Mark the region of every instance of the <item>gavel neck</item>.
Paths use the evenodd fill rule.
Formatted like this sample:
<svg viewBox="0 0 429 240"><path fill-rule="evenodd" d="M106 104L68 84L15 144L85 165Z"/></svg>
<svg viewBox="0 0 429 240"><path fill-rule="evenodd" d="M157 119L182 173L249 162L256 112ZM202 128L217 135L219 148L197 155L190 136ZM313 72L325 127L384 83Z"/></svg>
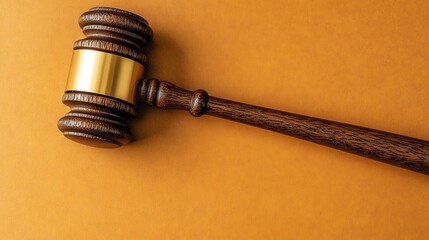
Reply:
<svg viewBox="0 0 429 240"><path fill-rule="evenodd" d="M198 117L202 115L206 112L208 103L208 93L204 90L197 90L193 92L181 88L169 82L164 81L160 81L157 79L143 79L138 86L138 90L137 101L143 103L163 109L188 110L192 116Z"/></svg>

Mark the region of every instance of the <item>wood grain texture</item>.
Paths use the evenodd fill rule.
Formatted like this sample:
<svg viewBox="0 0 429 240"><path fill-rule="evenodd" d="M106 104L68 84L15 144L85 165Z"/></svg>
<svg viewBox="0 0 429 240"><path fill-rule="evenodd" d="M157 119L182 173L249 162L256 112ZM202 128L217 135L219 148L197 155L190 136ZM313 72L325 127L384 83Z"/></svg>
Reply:
<svg viewBox="0 0 429 240"><path fill-rule="evenodd" d="M147 68L148 63L146 55L140 50L152 41L153 33L146 20L138 15L119 9L103 7L95 7L82 14L79 19L79 25L87 38L76 41L74 45L74 49L89 49L107 52L123 56L134 60L141 63Z"/></svg>
<svg viewBox="0 0 429 240"><path fill-rule="evenodd" d="M70 107L71 111L58 121L58 127L63 133L67 137L77 142L92 146L108 148L118 147L131 141L132 136L126 122L127 120L136 116L136 110L134 105L130 103L110 97L84 92L69 91L64 94L63 99L63 103ZM142 64L147 67L148 63L146 55L140 50L151 42L153 35L152 31L145 19L137 15L130 12L118 9L105 7L95 7L82 14L79 19L79 25L87 38L79 40L74 43L74 49L89 49L99 51L107 52L126 57Z"/></svg>
<svg viewBox="0 0 429 240"><path fill-rule="evenodd" d="M193 92L183 89L171 83L164 81L160 81L156 79L143 79L139 85L138 90L137 101L145 103L151 106L155 106L159 108L166 109L188 110L192 116L198 117L203 115L206 111L208 99L208 95L206 91L202 90L197 90Z"/></svg>
<svg viewBox="0 0 429 240"><path fill-rule="evenodd" d="M352 125L295 114L246 104L209 96L204 90L198 90L193 92L179 88L173 84L153 79L144 79L140 85L138 97L141 102L164 109L178 109L190 111L191 115L198 117L204 114L247 124L274 131L351 153L429 175L429 142L427 141Z"/></svg>
<svg viewBox="0 0 429 240"><path fill-rule="evenodd" d="M124 101L89 93L77 92L66 92L63 97L63 103L70 107L72 110L58 121L58 127L67 138L80 143L96 147L112 148L121 146L130 142L132 138L131 133L126 123L127 120L136 116L136 110L133 105Z"/></svg>
<svg viewBox="0 0 429 240"><path fill-rule="evenodd" d="M205 90L188 91L178 87L171 83L154 79L142 79L138 85L137 100L149 105L164 109L176 109L189 111L192 116L198 117L204 114L239 122L274 131L330 147L429 175L429 142L386 132L285 112L236 102L209 96ZM126 124L126 120L136 115L135 108L132 104L104 96L89 93L73 92L66 92L63 98L63 102L70 107L71 111L59 121L58 126L65 136L82 143L100 147L117 147L127 143L131 140L131 134ZM147 66L147 57L140 51L152 40L153 34L146 20L132 13L117 9L100 7L91 9L80 17L79 24L87 38L75 42L74 49L90 49L109 52L130 58Z"/></svg>

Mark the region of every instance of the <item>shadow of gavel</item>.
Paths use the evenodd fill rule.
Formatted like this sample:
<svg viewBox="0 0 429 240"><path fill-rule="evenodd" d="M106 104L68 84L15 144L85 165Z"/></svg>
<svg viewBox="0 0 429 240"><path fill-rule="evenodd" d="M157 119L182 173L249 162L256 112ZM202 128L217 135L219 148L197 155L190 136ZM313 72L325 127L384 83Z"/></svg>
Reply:
<svg viewBox="0 0 429 240"><path fill-rule="evenodd" d="M148 22L142 17L123 10L104 7L96 7L80 15L79 24L87 38L76 41L68 80L62 101L72 110L59 120L58 127L68 139L91 146L109 148L118 147L131 142L132 136L127 124L127 120L137 115L136 104L143 103L163 109L188 110L193 117L198 117L204 114L239 122L274 131L344 151L380 161L425 174L429 174L429 142L427 141L352 125L305 116L241 103L209 96L205 90L187 91L168 82L152 79L142 79L143 73L147 65L147 59L141 49L152 41L153 34Z"/></svg>

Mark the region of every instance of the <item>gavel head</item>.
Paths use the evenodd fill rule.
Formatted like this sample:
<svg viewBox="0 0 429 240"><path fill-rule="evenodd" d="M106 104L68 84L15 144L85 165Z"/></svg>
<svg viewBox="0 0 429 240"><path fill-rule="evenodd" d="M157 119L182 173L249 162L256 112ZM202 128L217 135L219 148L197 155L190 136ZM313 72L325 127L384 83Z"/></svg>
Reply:
<svg viewBox="0 0 429 240"><path fill-rule="evenodd" d="M142 77L147 64L147 58L141 51L152 39L153 33L146 20L139 16L123 10L104 7L96 7L82 14L79 19L79 24L87 38L76 41L74 45L74 51L65 93L63 97L63 103L70 107L71 111L59 120L58 127L67 138L90 146L111 148L118 147L131 141L131 134L125 121L136 116L136 99L138 82Z"/></svg>

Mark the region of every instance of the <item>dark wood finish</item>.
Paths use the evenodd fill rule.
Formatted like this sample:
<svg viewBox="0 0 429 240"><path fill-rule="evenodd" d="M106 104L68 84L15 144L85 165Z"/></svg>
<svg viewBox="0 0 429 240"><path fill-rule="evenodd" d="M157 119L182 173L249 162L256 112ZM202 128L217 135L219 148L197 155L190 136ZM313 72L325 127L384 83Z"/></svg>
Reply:
<svg viewBox="0 0 429 240"><path fill-rule="evenodd" d="M135 106L129 103L109 97L90 93L70 91L65 93L63 97L63 103L70 107L71 111L58 121L58 128L63 132L65 136L75 141L91 146L109 148L118 147L131 141L131 133L125 121L136 116ZM119 9L103 7L95 7L82 14L79 19L79 24L87 38L79 40L74 43L74 49L88 49L112 53L132 59L147 67L147 56L140 51L152 40L153 34L151 29L145 19L132 13Z"/></svg>
<svg viewBox="0 0 429 240"><path fill-rule="evenodd" d="M198 117L204 114L235 121L274 131L337 149L419 172L429 175L429 142L422 140L376 130L355 126L348 124L331 121L285 112L236 102L209 96L204 90L190 91L182 89L170 83L153 79L144 79L139 87L138 100L149 105L164 109L188 110L192 116Z"/></svg>
<svg viewBox="0 0 429 240"><path fill-rule="evenodd" d="M153 79L143 79L138 85L137 100L149 105L164 109L176 109L189 111L192 116L198 117L204 114L235 121L278 132L309 141L362 156L374 159L425 174L429 174L429 142L399 135L341 123L240 103L209 96L205 90L187 91L170 83ZM131 134L125 122L136 115L135 106L126 102L105 96L90 93L76 92L65 92L63 102L70 107L71 111L58 121L58 126L65 136L75 141L96 147L117 147L127 143L131 140ZM142 48L152 40L153 33L146 20L132 13L117 9L100 7L91 9L80 17L79 24L87 38L77 41L73 49L89 49L117 54L137 61L147 66L146 56L141 52Z"/></svg>
<svg viewBox="0 0 429 240"><path fill-rule="evenodd" d="M76 41L74 45L74 49L89 49L112 53L129 58L141 63L147 68L147 56L140 51L149 43L150 43L153 37L153 33L146 20L138 15L119 9L103 7L95 7L82 14L79 19L79 24L87 38Z"/></svg>
<svg viewBox="0 0 429 240"><path fill-rule="evenodd" d="M139 102L145 103L151 106L155 106L159 108L165 109L169 109L188 110L192 116L198 117L202 115L206 110L208 99L208 95L206 91L202 90L197 90L193 92L180 88L171 83L164 81L160 81L156 79L143 79L138 87L138 93L137 98Z"/></svg>
<svg viewBox="0 0 429 240"><path fill-rule="evenodd" d="M66 92L63 97L63 103L70 107L72 110L59 120L58 127L67 138L80 143L96 147L112 148L121 146L130 142L132 138L132 136L126 122L127 120L136 116L136 109L132 104L119 100L107 97L89 93L77 92Z"/></svg>

